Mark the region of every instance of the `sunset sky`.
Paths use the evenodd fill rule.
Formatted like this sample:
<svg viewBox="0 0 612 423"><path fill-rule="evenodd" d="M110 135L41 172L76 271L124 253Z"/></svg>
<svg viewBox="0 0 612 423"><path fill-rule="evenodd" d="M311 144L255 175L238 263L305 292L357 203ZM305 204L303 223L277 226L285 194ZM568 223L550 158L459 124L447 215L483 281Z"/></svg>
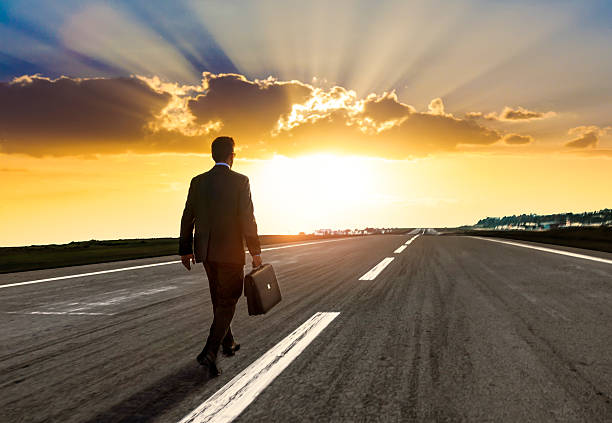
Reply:
<svg viewBox="0 0 612 423"><path fill-rule="evenodd" d="M612 5L606 1L370 1L218 1L2 1L0 12L0 246L60 243L76 240L176 236L190 178L211 168L210 143L218 135L232 135L238 143L234 169L249 176L260 233L294 233L322 228L395 227L436 227L472 224L482 217L526 213L578 212L612 207Z"/></svg>

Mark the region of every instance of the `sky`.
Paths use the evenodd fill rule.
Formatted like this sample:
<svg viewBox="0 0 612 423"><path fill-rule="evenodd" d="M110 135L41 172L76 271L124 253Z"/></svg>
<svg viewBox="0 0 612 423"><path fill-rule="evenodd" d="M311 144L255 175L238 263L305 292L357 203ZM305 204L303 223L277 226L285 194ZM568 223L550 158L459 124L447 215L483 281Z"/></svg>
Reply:
<svg viewBox="0 0 612 423"><path fill-rule="evenodd" d="M230 135L238 142L234 170L249 175L260 233L294 233L322 228L405 227L439 227L472 224L486 216L595 210L612 206L612 29L612 6L606 1L308 1L129 1L18 1L0 2L0 246L60 243L81 240L177 236L190 178L211 168L210 143L218 135Z"/></svg>

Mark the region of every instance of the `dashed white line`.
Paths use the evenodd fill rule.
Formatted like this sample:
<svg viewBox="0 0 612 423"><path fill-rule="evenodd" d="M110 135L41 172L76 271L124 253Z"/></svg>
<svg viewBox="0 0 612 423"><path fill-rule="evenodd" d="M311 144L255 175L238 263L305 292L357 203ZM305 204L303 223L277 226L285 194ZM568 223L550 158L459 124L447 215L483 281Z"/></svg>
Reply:
<svg viewBox="0 0 612 423"><path fill-rule="evenodd" d="M259 394L336 318L340 314L336 312L318 312L294 331L235 377L212 396L180 421L183 423L201 423L206 422L225 423L230 422L240 415Z"/></svg>
<svg viewBox="0 0 612 423"><path fill-rule="evenodd" d="M532 245L524 244L516 242L509 241L505 241L494 239L489 238L479 237L472 236L471 238L479 239L494 242L516 246L526 248L567 256L584 259L600 262L608 264L612 264L612 260L608 259L576 253L560 250Z"/></svg>
<svg viewBox="0 0 612 423"><path fill-rule="evenodd" d="M395 254L398 254L404 251L407 247L407 245L403 244L394 251Z"/></svg>
<svg viewBox="0 0 612 423"><path fill-rule="evenodd" d="M395 259L392 257L386 257L379 263L371 269L358 280L374 280L391 262Z"/></svg>
<svg viewBox="0 0 612 423"><path fill-rule="evenodd" d="M408 245L409 245L421 234L417 234L403 244L394 251L395 254L398 254L404 251L404 249L406 249Z"/></svg>
<svg viewBox="0 0 612 423"><path fill-rule="evenodd" d="M181 263L180 259L172 261L127 267L123 268L113 269L70 275L47 278L1 285L0 288L7 288L17 286L27 285L74 278L97 275L145 268L159 266ZM349 237L345 238L312 242L265 248L261 251L266 251L310 245L331 242L353 239Z"/></svg>
<svg viewBox="0 0 612 423"><path fill-rule="evenodd" d="M405 245L410 245L414 240L420 236L420 234L418 234L414 236L405 243Z"/></svg>

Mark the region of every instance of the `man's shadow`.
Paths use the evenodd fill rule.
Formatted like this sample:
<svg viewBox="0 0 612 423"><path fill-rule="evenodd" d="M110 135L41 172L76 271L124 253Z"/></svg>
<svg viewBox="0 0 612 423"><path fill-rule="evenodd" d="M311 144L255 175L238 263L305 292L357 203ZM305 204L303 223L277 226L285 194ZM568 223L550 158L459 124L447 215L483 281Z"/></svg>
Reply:
<svg viewBox="0 0 612 423"><path fill-rule="evenodd" d="M197 389L207 383L210 379L206 370L197 364L189 364L184 366L177 372L161 379L151 386L134 394L128 398L88 420L87 423L114 422L149 422L156 418L166 410L182 400Z"/></svg>

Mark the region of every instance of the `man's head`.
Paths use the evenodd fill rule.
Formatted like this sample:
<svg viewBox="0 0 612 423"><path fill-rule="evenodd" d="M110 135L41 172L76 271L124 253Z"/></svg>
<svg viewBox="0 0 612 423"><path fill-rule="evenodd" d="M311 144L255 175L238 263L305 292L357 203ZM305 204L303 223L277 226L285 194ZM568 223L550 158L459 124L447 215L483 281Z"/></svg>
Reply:
<svg viewBox="0 0 612 423"><path fill-rule="evenodd" d="M212 151L212 157L216 164L217 163L222 162L227 163L231 167L233 163L235 142L234 142L233 138L226 136L220 136L215 139L212 143L211 149Z"/></svg>

